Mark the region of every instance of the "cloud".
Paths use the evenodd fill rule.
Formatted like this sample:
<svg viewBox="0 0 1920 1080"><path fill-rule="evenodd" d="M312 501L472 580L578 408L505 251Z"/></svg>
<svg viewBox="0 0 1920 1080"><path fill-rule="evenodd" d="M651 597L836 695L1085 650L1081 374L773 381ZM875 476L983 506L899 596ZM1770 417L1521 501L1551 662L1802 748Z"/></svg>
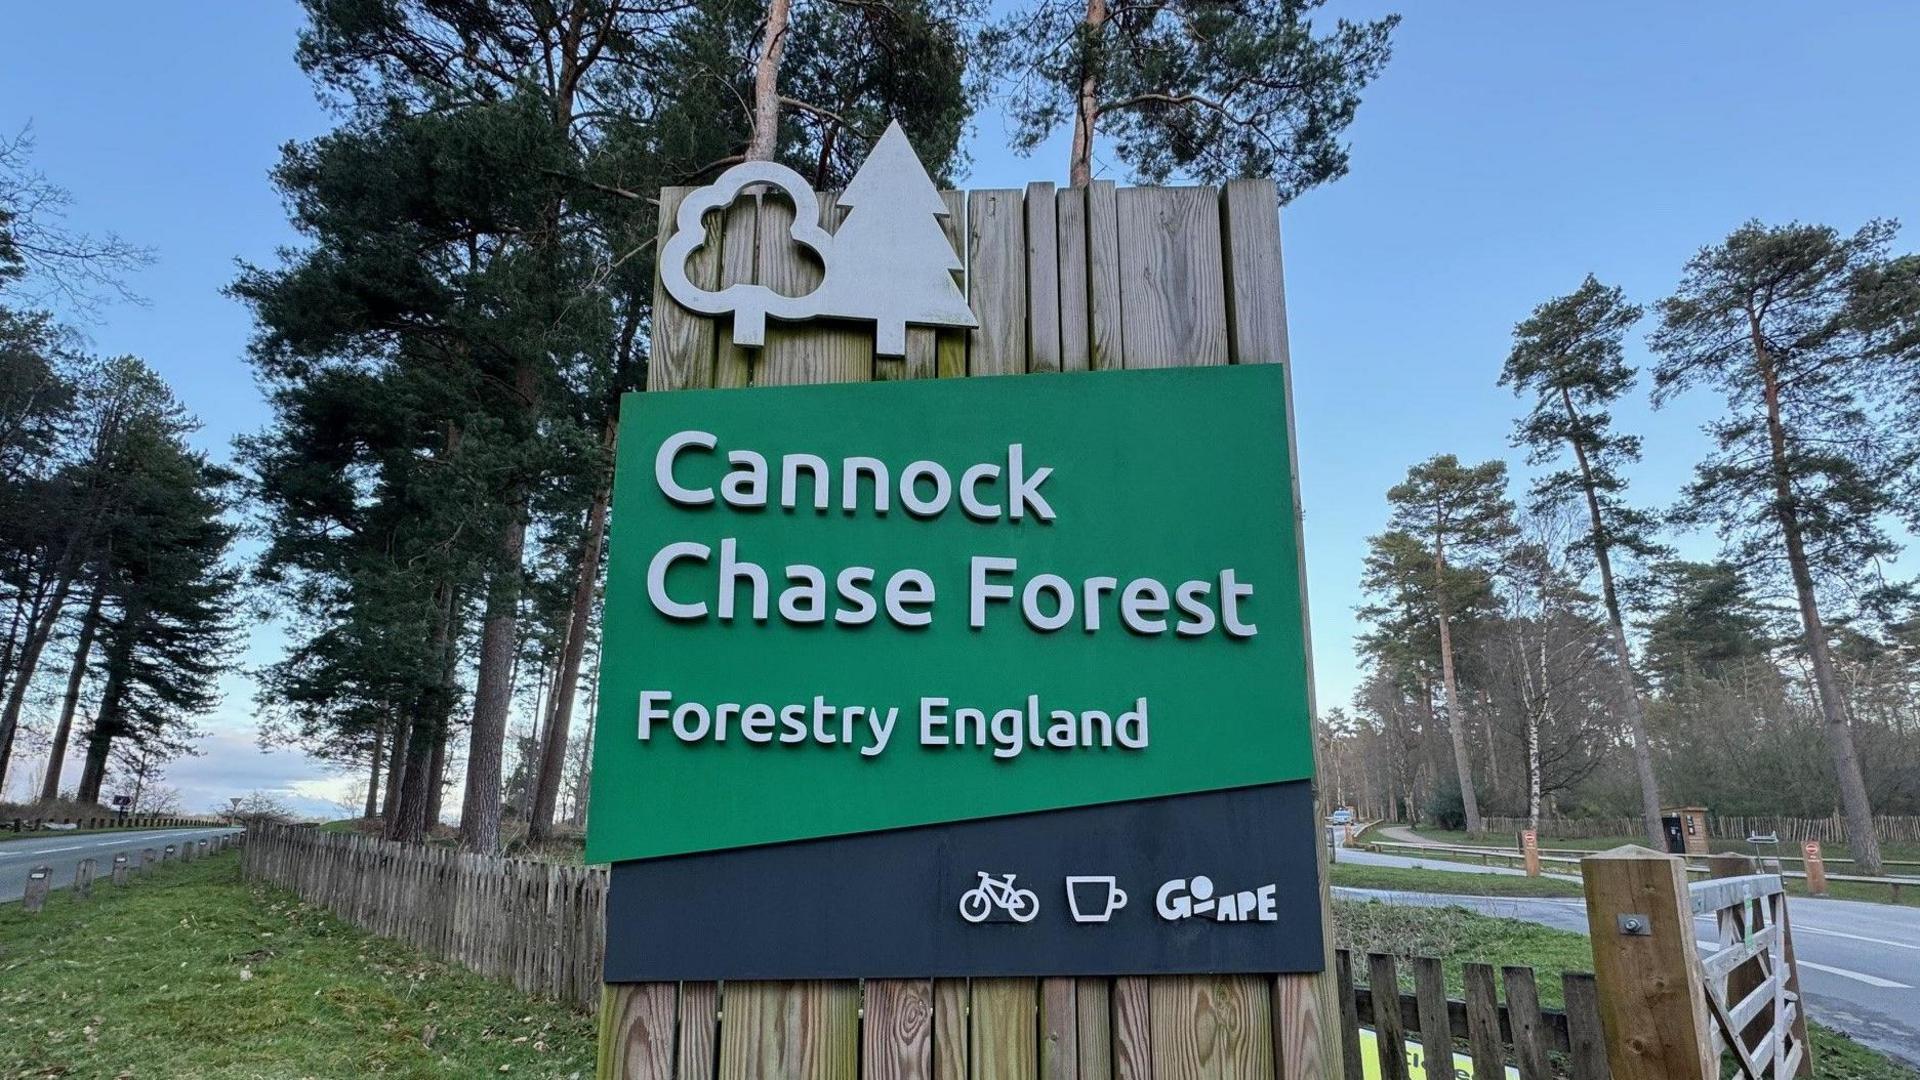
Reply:
<svg viewBox="0 0 1920 1080"><path fill-rule="evenodd" d="M201 754L169 763L163 782L180 790L183 810L202 811L225 808L228 799L259 790L267 793L301 816L340 817L337 801L350 799L358 777L294 750L260 750L250 732L228 729L212 731L196 745Z"/></svg>

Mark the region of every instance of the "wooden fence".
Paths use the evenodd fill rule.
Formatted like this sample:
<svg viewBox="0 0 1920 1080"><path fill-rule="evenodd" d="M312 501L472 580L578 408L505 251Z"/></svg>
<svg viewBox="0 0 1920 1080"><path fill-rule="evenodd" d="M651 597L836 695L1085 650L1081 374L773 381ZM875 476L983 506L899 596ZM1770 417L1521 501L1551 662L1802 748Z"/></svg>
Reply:
<svg viewBox="0 0 1920 1080"><path fill-rule="evenodd" d="M252 828L243 859L246 875L290 888L304 900L326 908L353 925L412 946L429 955L511 983L523 992L563 1000L585 1010L597 1007L601 996L600 968L607 875L604 870L519 859L473 855L441 847L409 847L366 836L268 824Z"/></svg>
<svg viewBox="0 0 1920 1080"><path fill-rule="evenodd" d="M1775 833L1783 845L1815 840L1827 843L1845 843L1845 820L1837 814L1829 817L1807 818L1772 816L1708 816L1708 835L1714 839L1743 840L1754 834ZM1610 817L1602 818L1542 818L1538 832L1543 839L1559 838L1636 837L1643 834L1643 825L1638 817ZM1880 842L1920 843L1920 816L1879 816L1874 817L1874 830ZM1513 834L1529 827L1525 818L1491 817L1482 819L1486 834Z"/></svg>
<svg viewBox="0 0 1920 1080"><path fill-rule="evenodd" d="M1231 979L1195 978L874 980L845 984L859 1010L854 1028L837 1034L854 1054L841 1056L824 1040L836 1033L799 1029L780 1032L798 1041L779 1048L812 1064L781 1069L780 1075L854 1075L858 1058L874 1058L875 1042L926 1043L941 1075L1152 1077L1270 1075L1277 1035ZM445 848L406 846L358 835L265 824L251 831L243 859L248 877L280 884L355 926L586 1011L601 1005L599 967L604 931L605 869L466 855ZM1363 980L1355 980L1347 952L1337 953L1338 1018L1345 1077L1361 1077L1361 1025L1376 1028L1385 1078L1404 1077L1405 1039L1471 1052L1478 1080L1503 1077L1509 1063L1527 1080L1563 1075L1579 1080L1608 1080L1592 975L1564 976L1565 1011L1541 1008L1532 968L1500 968L1507 1001L1499 1002L1493 967L1465 964L1465 1000L1447 1000L1438 959L1368 955ZM673 1015L656 1019L676 1040L637 1048L689 1070L711 1066L720 1047L750 1039L785 1000L766 983L731 986L734 1011L721 1015L722 986L684 983ZM1203 1061L1153 1047L1196 1021L1217 1027L1224 1056ZM999 1046L989 1033L1025 1022L1037 1032L1032 1044ZM1394 986L1399 1009L1376 1013L1376 987ZM1417 991L1398 991L1398 964L1412 967ZM664 995L642 994L628 999L656 1005ZM888 1076L868 1062L859 1075Z"/></svg>

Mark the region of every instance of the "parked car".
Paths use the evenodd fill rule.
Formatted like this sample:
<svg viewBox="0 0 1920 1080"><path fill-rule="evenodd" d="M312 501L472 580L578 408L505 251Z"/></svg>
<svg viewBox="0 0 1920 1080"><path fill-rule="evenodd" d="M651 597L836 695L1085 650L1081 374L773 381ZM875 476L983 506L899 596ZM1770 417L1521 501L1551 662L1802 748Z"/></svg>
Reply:
<svg viewBox="0 0 1920 1080"><path fill-rule="evenodd" d="M1338 808L1329 816L1329 823L1335 825L1346 825L1352 823L1354 819L1353 811L1348 808Z"/></svg>

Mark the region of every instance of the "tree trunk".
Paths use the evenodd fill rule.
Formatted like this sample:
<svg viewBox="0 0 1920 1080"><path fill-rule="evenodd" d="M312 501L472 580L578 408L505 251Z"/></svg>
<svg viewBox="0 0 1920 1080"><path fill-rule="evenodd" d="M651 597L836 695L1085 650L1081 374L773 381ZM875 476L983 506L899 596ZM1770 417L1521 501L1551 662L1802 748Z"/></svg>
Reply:
<svg viewBox="0 0 1920 1080"><path fill-rule="evenodd" d="M521 563L526 529L524 496L517 496L510 512L513 516L502 532L497 565L490 577L481 638L460 825L460 840L463 850L492 855L499 850L502 801L501 781L506 723L512 696L512 672L516 656L516 633L522 571Z"/></svg>
<svg viewBox="0 0 1920 1080"><path fill-rule="evenodd" d="M597 718L597 708L599 697L599 675L603 652L597 647L593 672L589 678L590 686L586 715L586 726L581 738L573 805L570 824L577 828L585 827L591 786L593 734Z"/></svg>
<svg viewBox="0 0 1920 1080"><path fill-rule="evenodd" d="M529 836L536 841L550 836L561 783L574 700L587 639L591 629L591 616L598 578L600 554L611 493L605 481L596 491L588 512L583 548L577 569L570 622L561 655L558 678L550 699L545 735L532 805ZM611 450L615 428L610 422L603 433L602 447Z"/></svg>
<svg viewBox="0 0 1920 1080"><path fill-rule="evenodd" d="M44 801L57 798L72 727L102 609L105 592L104 584L95 587L75 643L74 657L60 714L54 734L40 796Z"/></svg>
<svg viewBox="0 0 1920 1080"><path fill-rule="evenodd" d="M397 772L401 775L393 807L388 811L387 838L405 843L421 843L437 815L432 783L431 761L438 731L444 731L453 701L444 670L435 685L419 689L405 726L408 730L401 750L396 751ZM436 586L434 615L431 633L434 652L444 665L451 663L456 635L452 624L459 606L451 584L443 582Z"/></svg>
<svg viewBox="0 0 1920 1080"><path fill-rule="evenodd" d="M436 730L432 739L428 765L426 818L429 830L441 823L444 796L446 788L447 753L451 735L451 725L443 722Z"/></svg>
<svg viewBox="0 0 1920 1080"><path fill-rule="evenodd" d="M1437 531L1434 564L1438 626L1441 655L1443 684L1448 712L1448 727L1468 832L1478 833L1483 831L1468 755L1465 728L1465 716L1456 683L1449 614L1445 594L1445 569L1444 540Z"/></svg>
<svg viewBox="0 0 1920 1080"><path fill-rule="evenodd" d="M1751 325L1756 360L1762 373L1775 494L1775 514L1782 531L1809 656L1846 819L1848 844L1858 872L1872 876L1884 873L1869 800L1846 713L1845 701L1835 672L1793 496L1780 403L1777 373L1755 320Z"/></svg>
<svg viewBox="0 0 1920 1080"><path fill-rule="evenodd" d="M28 632L0 717L0 792L5 789L6 776L16 732L26 693L36 672L37 665L67 597L80 560L76 548L70 545L67 555L62 559L56 584L45 607L29 625Z"/></svg>
<svg viewBox="0 0 1920 1080"><path fill-rule="evenodd" d="M386 832L391 832L394 816L399 804L400 791L406 767L410 733L413 727L411 717L400 718L389 708L389 722L393 729L392 742L387 756L389 762L381 813L386 823Z"/></svg>
<svg viewBox="0 0 1920 1080"><path fill-rule="evenodd" d="M1611 562L1610 548L1585 447L1576 439L1569 438L1580 473L1590 520L1591 534L1612 641L1616 651L1616 672L1620 686L1620 699L1631 737L1635 768L1640 790L1644 833L1654 851L1664 850L1665 843L1660 801L1646 725ZM1562 403L1574 429L1582 423L1567 389L1561 388Z"/></svg>
<svg viewBox="0 0 1920 1080"><path fill-rule="evenodd" d="M385 750L387 719L383 717L382 722L372 741L370 770L363 811L363 819L373 819L377 813L381 782L384 748Z"/></svg>
<svg viewBox="0 0 1920 1080"><path fill-rule="evenodd" d="M790 0L768 0L766 19L753 81L753 128L745 156L746 160L774 160L778 145L777 137L780 112L779 75L790 22Z"/></svg>
<svg viewBox="0 0 1920 1080"><path fill-rule="evenodd" d="M1088 187L1091 181L1091 157L1099 117L1098 102L1098 87L1090 57L1084 51L1081 58L1082 75L1076 97L1075 120L1070 153L1069 184L1074 187ZM1088 0L1086 14L1083 22L1085 49L1090 50L1092 41L1103 32L1103 28L1110 16L1107 0Z"/></svg>

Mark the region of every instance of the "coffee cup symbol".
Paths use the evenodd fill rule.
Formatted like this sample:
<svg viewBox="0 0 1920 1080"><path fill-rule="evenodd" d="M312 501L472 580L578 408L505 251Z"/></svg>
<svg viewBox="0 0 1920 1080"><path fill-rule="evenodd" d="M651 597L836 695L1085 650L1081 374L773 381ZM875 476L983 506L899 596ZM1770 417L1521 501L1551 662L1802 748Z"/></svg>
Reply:
<svg viewBox="0 0 1920 1080"><path fill-rule="evenodd" d="M1114 912L1126 907L1128 898L1126 892L1119 888L1115 876L1069 876L1065 878L1070 910L1074 921L1080 923L1104 923L1110 920Z"/></svg>

